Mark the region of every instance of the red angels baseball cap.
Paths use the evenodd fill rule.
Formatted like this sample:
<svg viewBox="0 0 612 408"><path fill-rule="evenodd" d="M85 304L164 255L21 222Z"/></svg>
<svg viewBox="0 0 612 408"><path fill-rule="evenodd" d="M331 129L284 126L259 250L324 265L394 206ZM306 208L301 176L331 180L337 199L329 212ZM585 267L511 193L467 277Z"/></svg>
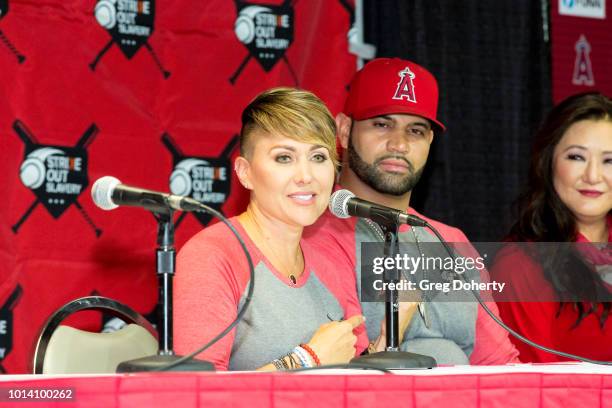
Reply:
<svg viewBox="0 0 612 408"><path fill-rule="evenodd" d="M371 61L355 74L350 84L349 94L344 105L343 112L355 120L362 120L378 116L390 114L409 114L423 117L431 121L434 127L438 127L443 132L446 127L436 119L438 100L438 87L437 82L433 75L424 68L413 62L396 58L380 58Z"/></svg>

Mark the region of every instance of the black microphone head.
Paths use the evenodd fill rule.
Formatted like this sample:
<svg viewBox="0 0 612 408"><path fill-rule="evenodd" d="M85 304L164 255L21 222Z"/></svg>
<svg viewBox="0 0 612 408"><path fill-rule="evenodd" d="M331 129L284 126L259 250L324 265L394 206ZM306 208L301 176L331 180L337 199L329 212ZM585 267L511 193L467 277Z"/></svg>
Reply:
<svg viewBox="0 0 612 408"><path fill-rule="evenodd" d="M352 216L348 212L347 205L350 198L356 197L350 190L342 189L338 190L331 195L329 202L329 209L331 213L340 218L348 218Z"/></svg>
<svg viewBox="0 0 612 408"><path fill-rule="evenodd" d="M93 185L91 192L92 199L95 204L100 208L106 210L110 210L114 209L119 206L112 201L112 195L117 185L121 184L120 180L114 177L110 176L105 176L98 179Z"/></svg>

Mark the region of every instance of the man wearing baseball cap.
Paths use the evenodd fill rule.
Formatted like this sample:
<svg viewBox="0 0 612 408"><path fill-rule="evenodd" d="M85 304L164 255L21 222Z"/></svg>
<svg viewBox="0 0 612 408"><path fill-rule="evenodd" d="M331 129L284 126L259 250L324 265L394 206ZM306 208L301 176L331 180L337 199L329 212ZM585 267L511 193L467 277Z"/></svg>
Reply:
<svg viewBox="0 0 612 408"><path fill-rule="evenodd" d="M437 118L438 88L435 77L424 68L410 61L398 59L381 58L372 61L354 75L343 111L336 116L338 139L344 151L338 187L349 190L360 198L414 214L425 219L439 231L446 241L468 243L468 239L460 230L422 216L410 207L411 194L423 171L434 136L439 137L446 128ZM518 353L509 340L506 332L494 322L476 302L445 302L442 293L419 307L419 312L412 315L401 349L434 357L439 364L501 364L517 361ZM335 255L337 261L347 258L356 271L355 277L345 277L361 291L361 242L382 242L381 232L370 220L354 217L341 220L328 212L307 232L306 238L331 257L335 250L347 257ZM369 338L373 340L379 336L384 316L384 303L366 302L362 299L362 306ZM438 240L429 229L402 225L398 236L401 243L413 243L416 248ZM474 270L465 273L478 280L482 271ZM489 301L490 308L498 315L497 306Z"/></svg>

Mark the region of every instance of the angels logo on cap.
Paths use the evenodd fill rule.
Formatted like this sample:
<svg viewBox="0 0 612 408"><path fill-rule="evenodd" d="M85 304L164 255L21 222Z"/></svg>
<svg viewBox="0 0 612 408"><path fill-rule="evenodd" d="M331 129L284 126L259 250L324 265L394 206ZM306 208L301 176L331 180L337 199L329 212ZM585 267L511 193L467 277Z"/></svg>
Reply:
<svg viewBox="0 0 612 408"><path fill-rule="evenodd" d="M429 120L435 128L443 131L446 127L437 118L438 94L438 86L435 77L426 69L413 62L396 58L380 58L371 61L355 74L350 84L349 93L343 109L344 113L356 120L363 120L378 116L394 114L408 114L422 117Z"/></svg>
<svg viewBox="0 0 612 408"><path fill-rule="evenodd" d="M408 66L406 68L398 73L400 77L395 94L392 98L395 99L400 100L405 97L408 101L416 103L416 99L414 89L413 80L415 76L410 70Z"/></svg>

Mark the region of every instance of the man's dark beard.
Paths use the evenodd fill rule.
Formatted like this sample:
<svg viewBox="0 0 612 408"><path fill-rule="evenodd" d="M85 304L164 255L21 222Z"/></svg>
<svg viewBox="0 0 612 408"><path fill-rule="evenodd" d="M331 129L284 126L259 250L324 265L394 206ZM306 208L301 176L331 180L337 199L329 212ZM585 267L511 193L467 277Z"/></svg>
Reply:
<svg viewBox="0 0 612 408"><path fill-rule="evenodd" d="M419 169L415 172L414 166L403 157L390 154L377 159L373 164L366 163L357 152L353 146L351 138L349 136L348 151L348 162L350 167L359 179L379 193L397 196L401 196L412 190L418 182L424 170L424 166ZM390 158L402 160L407 163L409 174L404 176L397 174L387 174L376 167L382 161Z"/></svg>

